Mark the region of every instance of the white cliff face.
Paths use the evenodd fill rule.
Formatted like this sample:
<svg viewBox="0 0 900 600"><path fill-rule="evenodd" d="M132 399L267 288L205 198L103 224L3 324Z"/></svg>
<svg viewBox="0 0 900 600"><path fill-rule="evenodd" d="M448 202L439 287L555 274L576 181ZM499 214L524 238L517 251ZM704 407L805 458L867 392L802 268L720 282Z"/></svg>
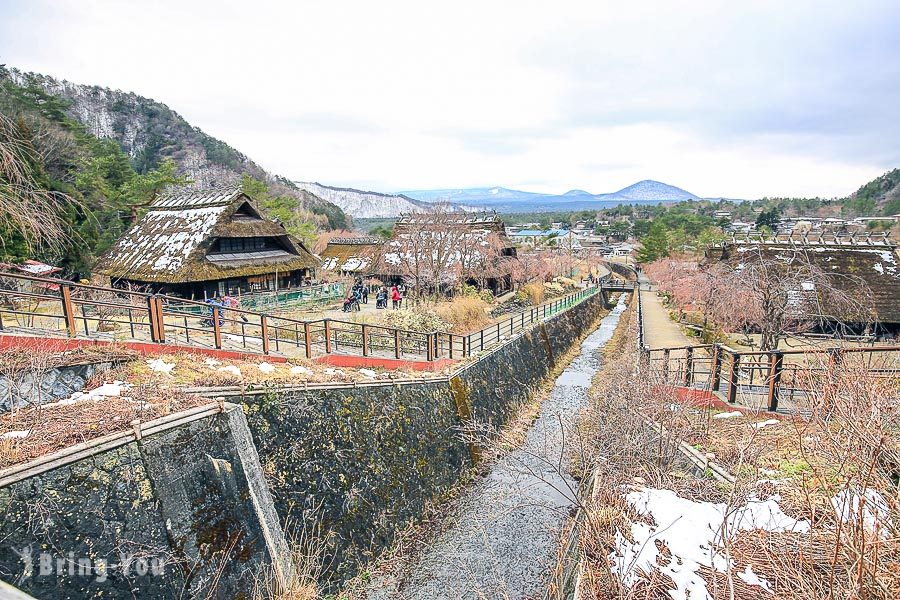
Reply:
<svg viewBox="0 0 900 600"><path fill-rule="evenodd" d="M362 191L353 189L331 187L311 182L294 182L298 187L335 204L354 217L361 218L392 218L404 213L429 211L433 208L429 203L415 200L405 196Z"/></svg>

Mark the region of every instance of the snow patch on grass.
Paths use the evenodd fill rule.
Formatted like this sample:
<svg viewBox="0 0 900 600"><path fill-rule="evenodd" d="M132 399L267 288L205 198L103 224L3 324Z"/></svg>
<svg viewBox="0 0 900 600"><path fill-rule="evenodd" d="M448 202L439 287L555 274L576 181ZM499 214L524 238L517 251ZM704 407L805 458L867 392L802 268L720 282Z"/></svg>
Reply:
<svg viewBox="0 0 900 600"><path fill-rule="evenodd" d="M672 579L676 588L668 592L674 600L703 600L711 598L699 569L703 566L725 573L734 566L723 545L739 531L759 529L774 532L809 532L810 522L793 520L783 512L778 504L780 498L776 495L764 501L751 497L744 506L730 509L725 503L714 503L687 499L670 490L649 488L642 488L626 494L626 500L639 514L652 517L654 525L641 522L632 523L629 538L617 532L617 551L610 555L614 571L627 586L636 583L642 573L649 573L655 568ZM748 583L768 589L768 583L756 577L748 567L741 578ZM656 540L664 544L672 555L668 558L660 553Z"/></svg>
<svg viewBox="0 0 900 600"><path fill-rule="evenodd" d="M175 363L166 363L163 359L159 358L160 359L150 359L146 361L150 369L155 372L159 372L167 374L170 374L172 370L175 366Z"/></svg>

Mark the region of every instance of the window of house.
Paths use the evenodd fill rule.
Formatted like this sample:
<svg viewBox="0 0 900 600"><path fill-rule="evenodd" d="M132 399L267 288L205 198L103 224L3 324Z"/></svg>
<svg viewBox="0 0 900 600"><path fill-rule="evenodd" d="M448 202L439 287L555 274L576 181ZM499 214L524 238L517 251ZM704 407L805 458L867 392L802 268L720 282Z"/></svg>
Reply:
<svg viewBox="0 0 900 600"><path fill-rule="evenodd" d="M235 253L255 251L275 247L267 238L257 237L253 238L219 238L217 245L217 251L224 253Z"/></svg>

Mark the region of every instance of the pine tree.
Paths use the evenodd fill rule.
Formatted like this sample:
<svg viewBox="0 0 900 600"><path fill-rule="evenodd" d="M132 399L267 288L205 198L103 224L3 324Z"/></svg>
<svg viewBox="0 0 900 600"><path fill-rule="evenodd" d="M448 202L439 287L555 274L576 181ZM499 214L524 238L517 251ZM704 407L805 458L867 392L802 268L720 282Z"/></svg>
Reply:
<svg viewBox="0 0 900 600"><path fill-rule="evenodd" d="M641 240L642 248L637 252L636 257L640 263L648 264L665 257L669 255L669 242L665 227L660 223L653 223L650 227L648 233Z"/></svg>

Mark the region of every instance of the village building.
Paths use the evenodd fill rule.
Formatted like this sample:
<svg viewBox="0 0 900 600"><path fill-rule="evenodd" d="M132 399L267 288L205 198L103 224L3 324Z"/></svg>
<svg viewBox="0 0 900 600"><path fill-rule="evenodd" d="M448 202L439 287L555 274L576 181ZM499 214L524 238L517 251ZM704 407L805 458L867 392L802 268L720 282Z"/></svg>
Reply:
<svg viewBox="0 0 900 600"><path fill-rule="evenodd" d="M507 235L503 221L495 211L485 212L413 213L400 215L394 226L394 236L386 245L380 262L382 271L413 285L434 290L446 289L461 282L490 290L496 295L512 290L511 264L516 260L516 247Z"/></svg>
<svg viewBox="0 0 900 600"><path fill-rule="evenodd" d="M840 315L816 315L823 320L825 332L829 332L829 320L836 324L835 317L842 320L841 324L861 333L880 335L893 334L900 331L900 260L896 245L886 234L846 235L804 233L769 237L753 236L735 237L711 248L706 252L707 259L727 261L738 266L755 259L766 259L786 266L796 261L811 265L824 274L834 273L831 284L851 296L855 296L871 308L871 314L862 321L858 315L851 317ZM813 284L809 282L798 294L817 293Z"/></svg>
<svg viewBox="0 0 900 600"><path fill-rule="evenodd" d="M379 275L380 259L384 246L385 240L381 238L368 236L369 237L340 237L332 238L320 255L321 263L321 270L336 273L343 276L368 277Z"/></svg>
<svg viewBox="0 0 900 600"><path fill-rule="evenodd" d="M199 299L220 295L282 290L302 285L315 275L319 262L296 237L289 234L281 224L264 217L248 196L238 188L179 191L163 194L152 202L147 213L101 257L94 271L109 278L114 286L135 286L155 292Z"/></svg>

